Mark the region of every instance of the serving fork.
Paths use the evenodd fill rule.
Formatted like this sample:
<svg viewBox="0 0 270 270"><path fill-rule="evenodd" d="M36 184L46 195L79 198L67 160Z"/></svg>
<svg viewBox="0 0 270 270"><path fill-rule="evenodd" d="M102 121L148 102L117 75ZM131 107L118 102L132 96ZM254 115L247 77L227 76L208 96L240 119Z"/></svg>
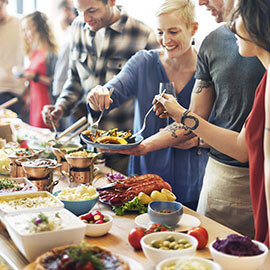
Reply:
<svg viewBox="0 0 270 270"><path fill-rule="evenodd" d="M105 109L106 108L104 108L96 121L90 126L90 130L91 134L95 135L98 129L99 123L104 113ZM109 91L109 96L111 96L112 92L113 94L114 88L111 88Z"/></svg>
<svg viewBox="0 0 270 270"><path fill-rule="evenodd" d="M140 130L134 134L128 139L130 139L134 138L143 132L146 126L146 120L148 116L155 106L157 104L153 104L155 105L152 105L150 109L147 112L144 117L143 124ZM166 91L166 89L164 89L162 93L161 92L160 96L164 96L163 95Z"/></svg>

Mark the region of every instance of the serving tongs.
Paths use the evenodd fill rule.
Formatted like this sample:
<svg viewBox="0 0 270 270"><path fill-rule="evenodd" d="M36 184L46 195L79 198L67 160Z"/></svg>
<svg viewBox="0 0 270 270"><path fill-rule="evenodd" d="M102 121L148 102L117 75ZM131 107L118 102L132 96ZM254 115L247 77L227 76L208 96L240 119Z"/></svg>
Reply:
<svg viewBox="0 0 270 270"><path fill-rule="evenodd" d="M73 138L79 134L86 129L89 125L89 123L87 123L84 125L70 136L64 141L58 141L66 135L73 131L77 128L83 124L87 121L87 118L84 116L68 128L65 130L59 135L56 134L55 139L48 140L50 141L48 142L52 142L56 144L61 144L65 145L68 142Z"/></svg>
<svg viewBox="0 0 270 270"><path fill-rule="evenodd" d="M5 109L9 107L17 102L18 102L18 98L16 97L13 98L5 102L0 105L0 110L3 109Z"/></svg>

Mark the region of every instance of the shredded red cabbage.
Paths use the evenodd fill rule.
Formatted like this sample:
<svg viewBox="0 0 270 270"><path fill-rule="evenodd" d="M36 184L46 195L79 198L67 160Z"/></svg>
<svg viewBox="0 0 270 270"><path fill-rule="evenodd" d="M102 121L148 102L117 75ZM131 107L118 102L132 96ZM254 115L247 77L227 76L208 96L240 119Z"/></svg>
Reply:
<svg viewBox="0 0 270 270"><path fill-rule="evenodd" d="M255 244L252 241L248 236L241 236L234 234L229 234L226 239L220 240L222 239L217 238L213 245L213 247L217 250L226 254L238 256L251 256L258 255L263 253L263 251L259 249L259 247Z"/></svg>
<svg viewBox="0 0 270 270"><path fill-rule="evenodd" d="M107 179L112 180L119 180L127 178L123 175L119 173L107 173L106 176Z"/></svg>

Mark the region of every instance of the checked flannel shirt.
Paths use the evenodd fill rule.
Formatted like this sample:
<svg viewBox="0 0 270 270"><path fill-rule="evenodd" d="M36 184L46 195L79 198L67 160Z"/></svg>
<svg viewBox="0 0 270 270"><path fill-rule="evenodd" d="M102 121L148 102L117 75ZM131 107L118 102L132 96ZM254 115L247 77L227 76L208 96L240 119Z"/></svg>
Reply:
<svg viewBox="0 0 270 270"><path fill-rule="evenodd" d="M84 22L82 17L77 17L73 24L71 29L72 35L68 78L60 95L55 105L62 105L64 109L64 115L69 115L71 111L82 98L86 98L87 92L97 85L103 85L119 73L130 57L140 50L145 49L147 50L159 47L155 35L151 28L139 21L129 16L121 6L117 6L121 13L120 19L111 25L105 28L105 35L101 51L100 56L97 56L92 46L91 32L89 26ZM129 104L127 112L118 113L115 119L119 118L119 113L122 115L126 113L126 117L133 119L133 108L131 112ZM128 125L132 126L132 122ZM131 113L132 115L127 115Z"/></svg>

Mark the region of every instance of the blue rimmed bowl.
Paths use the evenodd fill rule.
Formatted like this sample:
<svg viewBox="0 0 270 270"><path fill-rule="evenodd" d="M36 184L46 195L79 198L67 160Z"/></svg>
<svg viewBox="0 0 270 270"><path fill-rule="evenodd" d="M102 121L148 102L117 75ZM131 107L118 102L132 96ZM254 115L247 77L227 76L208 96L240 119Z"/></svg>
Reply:
<svg viewBox="0 0 270 270"><path fill-rule="evenodd" d="M183 207L181 203L172 201L153 201L148 204L148 212L149 218L151 222L156 223L165 224L171 226L176 226L179 222L181 218L183 215Z"/></svg>

